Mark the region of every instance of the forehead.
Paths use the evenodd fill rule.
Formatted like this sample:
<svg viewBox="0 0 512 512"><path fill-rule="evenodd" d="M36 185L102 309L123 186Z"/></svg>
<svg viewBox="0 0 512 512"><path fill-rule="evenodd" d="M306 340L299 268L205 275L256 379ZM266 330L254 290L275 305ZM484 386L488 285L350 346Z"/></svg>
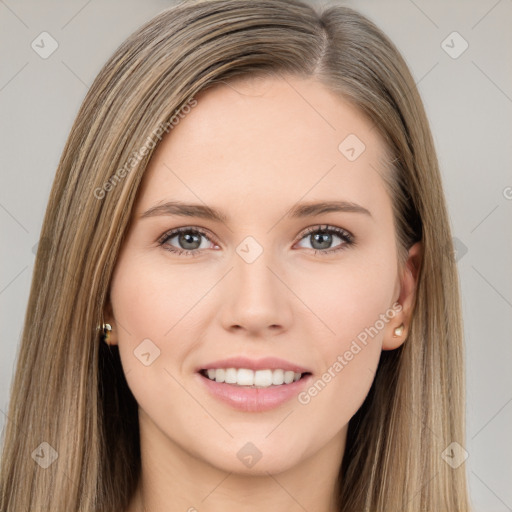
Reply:
<svg viewBox="0 0 512 512"><path fill-rule="evenodd" d="M379 174L385 171L381 160L385 157L385 145L372 125L356 108L315 80L284 76L280 78L246 78L219 84L196 95L197 103L163 139L156 150L144 175L138 211L164 200L175 199L244 208L250 208L249 200L265 205L276 203L291 205L299 200L331 200L342 199L370 203L382 199L383 181Z"/></svg>

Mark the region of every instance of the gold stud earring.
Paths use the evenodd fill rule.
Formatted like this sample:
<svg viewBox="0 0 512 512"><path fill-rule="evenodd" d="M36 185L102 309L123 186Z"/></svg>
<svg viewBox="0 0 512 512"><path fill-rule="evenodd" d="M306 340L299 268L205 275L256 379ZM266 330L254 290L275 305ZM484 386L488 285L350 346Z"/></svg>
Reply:
<svg viewBox="0 0 512 512"><path fill-rule="evenodd" d="M111 325L107 323L103 323L101 329L102 333L103 333L101 337L104 342L108 345L109 343L110 335L110 331L111 333L112 329Z"/></svg>
<svg viewBox="0 0 512 512"><path fill-rule="evenodd" d="M404 326L403 322L400 326L394 329L394 337L398 337L402 336L404 330Z"/></svg>

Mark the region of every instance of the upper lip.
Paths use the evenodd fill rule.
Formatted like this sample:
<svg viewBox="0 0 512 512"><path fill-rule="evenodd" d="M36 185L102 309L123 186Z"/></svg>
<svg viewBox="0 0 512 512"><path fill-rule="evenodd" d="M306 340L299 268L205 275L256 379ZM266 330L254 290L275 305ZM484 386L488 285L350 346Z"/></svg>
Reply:
<svg viewBox="0 0 512 512"><path fill-rule="evenodd" d="M237 356L207 363L204 365L197 368L197 371L212 369L242 368L256 370L260 370L269 369L273 370L278 369L282 369L286 371L293 371L296 373L311 373L310 370L299 365L279 358L272 357L268 357L257 359L251 359L245 356Z"/></svg>

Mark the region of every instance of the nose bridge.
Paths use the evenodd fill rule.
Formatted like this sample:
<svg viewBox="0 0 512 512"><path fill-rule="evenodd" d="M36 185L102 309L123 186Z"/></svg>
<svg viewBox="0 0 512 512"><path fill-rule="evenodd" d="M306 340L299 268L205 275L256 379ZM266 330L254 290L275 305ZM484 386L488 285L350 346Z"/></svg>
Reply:
<svg viewBox="0 0 512 512"><path fill-rule="evenodd" d="M288 325L291 316L289 296L286 292L286 287L276 275L280 274L280 265L271 249L258 242L254 237L248 236L237 246L233 261L233 268L229 282L228 299L224 305L223 321L228 328L235 325L252 331L256 331L270 327Z"/></svg>
<svg viewBox="0 0 512 512"><path fill-rule="evenodd" d="M247 237L236 249L236 255L234 265L234 279L235 293L238 297L239 301L245 302L246 306L250 306L256 309L270 308L273 302L279 294L277 278L269 269L277 266L271 248L262 246L252 237Z"/></svg>

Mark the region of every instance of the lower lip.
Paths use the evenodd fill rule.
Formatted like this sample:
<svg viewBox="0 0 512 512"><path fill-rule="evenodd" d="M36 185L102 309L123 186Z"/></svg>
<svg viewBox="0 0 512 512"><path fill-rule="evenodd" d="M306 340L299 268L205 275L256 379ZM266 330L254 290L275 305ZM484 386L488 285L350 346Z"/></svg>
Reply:
<svg viewBox="0 0 512 512"><path fill-rule="evenodd" d="M297 396L304 387L309 383L312 378L311 373L292 383L275 386L271 386L267 388L253 388L224 383L220 383L212 380L198 373L199 378L214 397L236 409L246 412L260 412L270 410L276 408Z"/></svg>

